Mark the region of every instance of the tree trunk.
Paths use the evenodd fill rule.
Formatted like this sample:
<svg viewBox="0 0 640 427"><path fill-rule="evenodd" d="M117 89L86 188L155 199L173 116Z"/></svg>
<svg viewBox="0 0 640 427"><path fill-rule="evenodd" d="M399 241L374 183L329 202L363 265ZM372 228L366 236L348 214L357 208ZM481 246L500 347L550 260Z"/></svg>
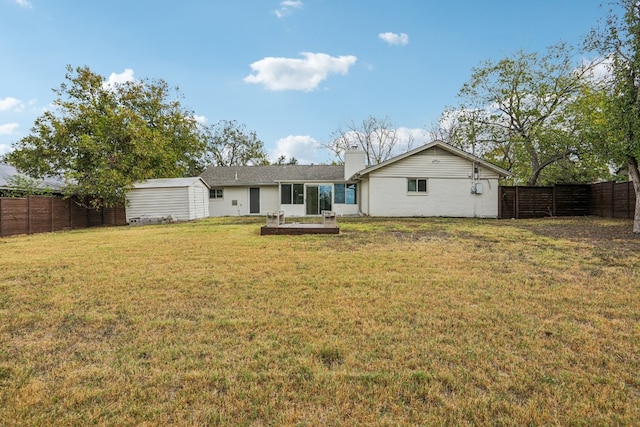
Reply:
<svg viewBox="0 0 640 427"><path fill-rule="evenodd" d="M634 158L628 158L628 170L632 180L636 198L634 218L633 229L633 233L640 233L640 172L638 168L638 161Z"/></svg>

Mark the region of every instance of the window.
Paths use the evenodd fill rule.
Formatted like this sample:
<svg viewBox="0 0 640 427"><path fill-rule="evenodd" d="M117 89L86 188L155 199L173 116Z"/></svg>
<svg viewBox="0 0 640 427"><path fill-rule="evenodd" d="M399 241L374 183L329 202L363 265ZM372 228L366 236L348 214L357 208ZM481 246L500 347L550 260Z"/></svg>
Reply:
<svg viewBox="0 0 640 427"><path fill-rule="evenodd" d="M346 190L345 194L346 198L346 204L357 204L357 184L347 184L346 186Z"/></svg>
<svg viewBox="0 0 640 427"><path fill-rule="evenodd" d="M210 198L213 199L222 199L223 197L223 189L210 189Z"/></svg>
<svg viewBox="0 0 640 427"><path fill-rule="evenodd" d="M291 204L292 202L292 184L282 184L281 187L281 204Z"/></svg>
<svg viewBox="0 0 640 427"><path fill-rule="evenodd" d="M304 204L304 184L281 184L281 204Z"/></svg>
<svg viewBox="0 0 640 427"><path fill-rule="evenodd" d="M345 184L334 184L334 200L336 204L344 204L345 202Z"/></svg>
<svg viewBox="0 0 640 427"><path fill-rule="evenodd" d="M334 190L335 194L334 196L334 200L336 204L357 204L357 184L334 184Z"/></svg>
<svg viewBox="0 0 640 427"><path fill-rule="evenodd" d="M293 184L293 204L304 204L304 185L302 184Z"/></svg>
<svg viewBox="0 0 640 427"><path fill-rule="evenodd" d="M411 178L407 180L407 191L409 192L426 193L427 191L427 179L426 179Z"/></svg>

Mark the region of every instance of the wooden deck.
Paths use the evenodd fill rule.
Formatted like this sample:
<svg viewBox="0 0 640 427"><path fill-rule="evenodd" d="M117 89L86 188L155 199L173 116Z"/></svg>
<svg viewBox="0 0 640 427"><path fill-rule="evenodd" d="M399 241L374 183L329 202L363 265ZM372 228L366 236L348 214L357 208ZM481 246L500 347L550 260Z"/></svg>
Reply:
<svg viewBox="0 0 640 427"><path fill-rule="evenodd" d="M334 225L318 224L289 223L285 224L281 224L277 226L261 226L261 235L292 235L315 234L339 234L339 227Z"/></svg>

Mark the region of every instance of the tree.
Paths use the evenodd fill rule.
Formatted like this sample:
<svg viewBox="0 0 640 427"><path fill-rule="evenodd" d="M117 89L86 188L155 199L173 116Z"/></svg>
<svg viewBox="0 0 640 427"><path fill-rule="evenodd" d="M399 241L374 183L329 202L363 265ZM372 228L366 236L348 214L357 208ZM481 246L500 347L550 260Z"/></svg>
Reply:
<svg viewBox="0 0 640 427"><path fill-rule="evenodd" d="M579 169L588 174L582 179L589 180L593 178L592 170L607 174L606 161L591 155L592 134L585 131L584 121L592 112L590 103L597 103L598 99L590 89L591 78L595 63L575 64L573 52L564 43L550 48L544 56L534 53L519 52L495 63L488 61L473 71L470 81L463 85L458 96L463 100L459 107L445 111L443 118L449 125L443 135L451 139L445 141L478 155L514 173L516 182L524 182L528 185L541 185L551 178L569 170L565 177L579 177L582 173L574 173Z"/></svg>
<svg viewBox="0 0 640 427"><path fill-rule="evenodd" d="M298 165L298 160L294 157L290 157L287 161L287 156L285 155L280 155L277 160L272 164L275 165Z"/></svg>
<svg viewBox="0 0 640 427"><path fill-rule="evenodd" d="M162 80L139 80L108 85L105 78L86 67L73 68L68 65L65 82L53 91L57 96L51 111L47 111L37 118L30 134L14 144L14 150L6 156L6 161L33 178L60 177L66 181L65 196L73 196L94 208L124 205L126 193L136 181L154 178L178 177L200 173L205 152L205 140L197 125L192 113L181 106L177 89L172 89Z"/></svg>
<svg viewBox="0 0 640 427"><path fill-rule="evenodd" d="M339 160L339 162L343 162L344 152L354 147L363 150L366 155L366 160L368 165L374 165L382 162L392 157L404 142L405 151L411 148L413 141L411 138L407 141L401 141L399 133L388 117L380 118L370 116L358 124L352 122L341 125L333 132L331 142L325 145Z"/></svg>
<svg viewBox="0 0 640 427"><path fill-rule="evenodd" d="M588 46L597 50L609 60L611 75L609 87L609 100L607 104L607 126L608 134L600 148L609 154L618 165L625 165L633 183L636 199L633 233L640 233L640 173L639 169L640 159L640 3L636 0L620 0L618 4L623 12L621 17L610 10L604 32L600 33L594 31L587 41Z"/></svg>
<svg viewBox="0 0 640 427"><path fill-rule="evenodd" d="M244 124L239 124L234 120L221 120L207 130L208 138L208 150L210 158L210 162L217 166L260 165L269 165L268 157L264 149L264 144L257 136L255 131L247 131Z"/></svg>

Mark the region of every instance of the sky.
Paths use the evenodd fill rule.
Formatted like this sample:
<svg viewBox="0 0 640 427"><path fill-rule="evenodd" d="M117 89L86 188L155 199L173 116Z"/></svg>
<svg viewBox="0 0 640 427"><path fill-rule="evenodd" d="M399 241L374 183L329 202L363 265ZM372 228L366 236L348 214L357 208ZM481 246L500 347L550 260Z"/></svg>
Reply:
<svg viewBox="0 0 640 427"><path fill-rule="evenodd" d="M28 135L35 119L50 107L55 95L52 90L64 82L66 66L85 66L111 80L162 79L182 92L182 105L192 111L199 121L211 126L221 120L235 120L261 139L272 161L282 155L296 158L300 164L325 163L334 159L325 147L336 130L371 117L389 119L400 135L413 135L415 146L431 141L430 134L445 108L458 105L457 92L485 60L498 61L520 50L544 53L547 47L562 41L576 45L607 14L608 6L599 0L457 0L117 0L105 1L37 0L0 0L0 155L10 151L13 143Z"/></svg>

